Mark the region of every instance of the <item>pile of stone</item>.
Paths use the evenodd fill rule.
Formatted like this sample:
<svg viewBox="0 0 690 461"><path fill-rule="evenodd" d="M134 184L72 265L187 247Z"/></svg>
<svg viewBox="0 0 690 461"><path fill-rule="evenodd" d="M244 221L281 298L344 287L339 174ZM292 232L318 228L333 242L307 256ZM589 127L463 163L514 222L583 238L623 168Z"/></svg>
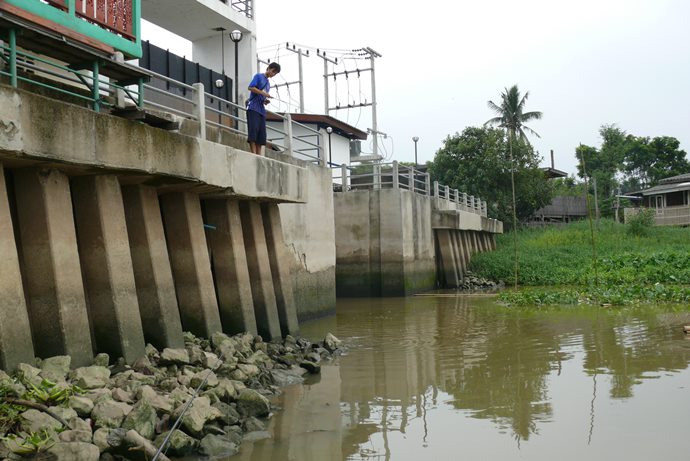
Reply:
<svg viewBox="0 0 690 461"><path fill-rule="evenodd" d="M80 461L149 460L170 434L163 461L171 457L199 454L211 459L235 455L242 441L256 441L270 436L265 425L272 411L268 397L278 394L280 387L303 382L305 373L319 373L322 361L332 358L338 352L341 342L329 333L322 342L316 343L288 336L283 342L265 343L258 335L242 334L231 337L218 332L209 341L185 334L185 348L159 350L148 344L145 356L130 366L121 360L111 366L107 354L99 354L92 366L70 370L71 359L67 355L41 360L34 366L21 364L13 378L0 370L1 403L30 399L30 389L44 389L48 381L57 384L51 389L79 389L62 405L43 405L37 400L28 402L36 405L25 405L11 434L0 434L0 459L24 459L18 453L26 449L28 436L38 434L48 435L48 442L37 447L44 459L59 461ZM170 433L179 418L180 426Z"/></svg>
<svg viewBox="0 0 690 461"><path fill-rule="evenodd" d="M499 290L505 287L504 281L497 282L477 276L468 270L464 275L463 283L458 288L464 291L480 291L484 292L489 291L489 292Z"/></svg>

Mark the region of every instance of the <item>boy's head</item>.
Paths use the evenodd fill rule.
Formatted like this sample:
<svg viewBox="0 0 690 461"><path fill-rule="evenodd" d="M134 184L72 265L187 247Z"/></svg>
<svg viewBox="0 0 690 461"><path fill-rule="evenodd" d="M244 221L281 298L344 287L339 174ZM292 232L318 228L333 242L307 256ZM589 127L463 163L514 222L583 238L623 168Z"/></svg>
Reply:
<svg viewBox="0 0 690 461"><path fill-rule="evenodd" d="M278 74L281 70L281 66L277 62L273 62L269 64L265 73L267 77L273 77Z"/></svg>

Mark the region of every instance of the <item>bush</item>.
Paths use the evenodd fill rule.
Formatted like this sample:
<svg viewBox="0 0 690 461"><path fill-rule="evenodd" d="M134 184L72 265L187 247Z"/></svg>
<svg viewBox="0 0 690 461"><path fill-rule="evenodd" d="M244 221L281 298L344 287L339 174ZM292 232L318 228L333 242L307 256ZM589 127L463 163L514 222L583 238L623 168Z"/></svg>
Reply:
<svg viewBox="0 0 690 461"><path fill-rule="evenodd" d="M649 235L649 231L654 225L654 219L655 213L653 209L643 208L637 213L628 218L626 225L626 230L629 235L640 237L645 237Z"/></svg>

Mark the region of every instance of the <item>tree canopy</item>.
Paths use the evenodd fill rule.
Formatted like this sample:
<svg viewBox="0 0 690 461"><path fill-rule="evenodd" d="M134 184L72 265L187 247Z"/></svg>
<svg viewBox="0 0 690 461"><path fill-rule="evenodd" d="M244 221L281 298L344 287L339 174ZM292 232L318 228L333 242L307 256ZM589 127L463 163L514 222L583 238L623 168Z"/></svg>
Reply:
<svg viewBox="0 0 690 461"><path fill-rule="evenodd" d="M506 132L497 128L475 127L467 127L462 133L447 137L429 165L429 169L432 179L466 193L480 197L488 202L488 216L501 220L506 224L512 221L511 200L510 161L506 154L508 150L508 141ZM535 211L550 202L552 188L544 173L539 167L540 158L529 144L518 137L513 143L513 154L515 166L516 206L516 214L521 221L527 218Z"/></svg>

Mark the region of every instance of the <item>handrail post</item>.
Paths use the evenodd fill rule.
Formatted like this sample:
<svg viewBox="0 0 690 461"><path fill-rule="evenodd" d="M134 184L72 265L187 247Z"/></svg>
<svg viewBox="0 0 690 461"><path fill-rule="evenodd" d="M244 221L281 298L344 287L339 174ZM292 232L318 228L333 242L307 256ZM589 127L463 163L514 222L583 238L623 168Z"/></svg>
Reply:
<svg viewBox="0 0 690 461"><path fill-rule="evenodd" d="M429 173L425 173L425 191L427 196L430 196L431 192L430 187L430 175Z"/></svg>
<svg viewBox="0 0 690 461"><path fill-rule="evenodd" d="M124 90L117 88L114 92L115 100L115 104L117 108L121 109L125 108L125 94ZM114 53L114 58L116 62L120 63L124 63L124 56L122 52L118 51Z"/></svg>
<svg viewBox="0 0 690 461"><path fill-rule="evenodd" d="M408 171L408 180L409 190L414 193L416 192L415 177L415 172L414 167L411 167Z"/></svg>
<svg viewBox="0 0 690 461"><path fill-rule="evenodd" d="M330 147L327 142L327 133L324 131L322 131L319 136L320 143L318 150L317 149L319 160L319 164L322 166L329 167L330 169L330 164L329 159L331 156Z"/></svg>
<svg viewBox="0 0 690 461"><path fill-rule="evenodd" d="M288 155L292 157L294 154L293 150L294 148L293 143L293 139L292 120L289 112L285 114L284 122L283 120L285 138L284 143Z"/></svg>
<svg viewBox="0 0 690 461"><path fill-rule="evenodd" d="M76 14L76 0L67 0L68 14L71 16L75 16Z"/></svg>
<svg viewBox="0 0 690 461"><path fill-rule="evenodd" d="M10 56L9 69L11 81L11 86L16 89L18 85L17 66L17 52L16 37L17 31L12 27L9 31L9 38Z"/></svg>
<svg viewBox="0 0 690 461"><path fill-rule="evenodd" d="M459 203L459 191L456 189L454 189L453 198L453 202L457 204Z"/></svg>
<svg viewBox="0 0 690 461"><path fill-rule="evenodd" d="M375 190L381 189L381 163L377 162L373 164L373 185Z"/></svg>
<svg viewBox="0 0 690 461"><path fill-rule="evenodd" d="M450 189L448 185L445 185L444 188L445 199L448 200L450 200Z"/></svg>
<svg viewBox="0 0 690 461"><path fill-rule="evenodd" d="M394 160L392 164L392 188L395 189L399 189L399 166L398 162Z"/></svg>
<svg viewBox="0 0 690 461"><path fill-rule="evenodd" d="M465 211L467 211L468 205L467 207L468 198L467 193L463 192L462 195L463 197L462 202L462 206Z"/></svg>
<svg viewBox="0 0 690 461"><path fill-rule="evenodd" d="M439 185L438 181L434 181L433 185L434 191L434 197L439 198Z"/></svg>
<svg viewBox="0 0 690 461"><path fill-rule="evenodd" d="M202 140L206 140L206 121L205 98L205 91L203 83L194 83L193 86L194 90L193 101L194 105L193 110L193 115L199 124L199 136Z"/></svg>
<svg viewBox="0 0 690 461"><path fill-rule="evenodd" d="M474 206L474 196L469 196L468 199L468 209L467 211L473 212Z"/></svg>
<svg viewBox="0 0 690 461"><path fill-rule="evenodd" d="M348 189L348 177L347 173L348 169L346 164L342 164L341 167L341 176L342 192L346 192Z"/></svg>
<svg viewBox="0 0 690 461"><path fill-rule="evenodd" d="M93 103L93 108L95 112L100 112L101 101L100 100L100 74L99 61L94 59L92 70L92 77L93 87L92 91Z"/></svg>

